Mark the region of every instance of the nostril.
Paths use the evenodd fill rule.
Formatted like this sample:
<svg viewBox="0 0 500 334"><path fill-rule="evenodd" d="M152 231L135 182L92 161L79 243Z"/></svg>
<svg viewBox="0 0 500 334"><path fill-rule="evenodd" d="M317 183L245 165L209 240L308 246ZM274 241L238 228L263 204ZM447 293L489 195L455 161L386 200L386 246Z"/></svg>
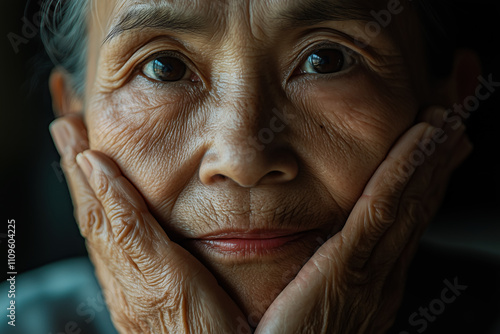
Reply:
<svg viewBox="0 0 500 334"><path fill-rule="evenodd" d="M281 182L286 181L286 175L284 172L278 171L269 171L261 181L261 184L265 184L277 182Z"/></svg>
<svg viewBox="0 0 500 334"><path fill-rule="evenodd" d="M277 171L272 171L268 173L268 177L273 178L277 178L282 176L283 174L283 172Z"/></svg>
<svg viewBox="0 0 500 334"><path fill-rule="evenodd" d="M217 174L213 176L213 181L215 182L224 181L226 178L227 177L221 174Z"/></svg>
<svg viewBox="0 0 500 334"><path fill-rule="evenodd" d="M205 185L223 185L231 186L233 182L242 187L248 188L257 186L262 183L267 185L283 183L291 181L297 177L298 171L298 164L292 151L285 149L276 150L257 154L251 159L247 159L246 153L238 147L230 150L222 155L218 155L215 153L206 153L200 166L199 173L199 180Z"/></svg>

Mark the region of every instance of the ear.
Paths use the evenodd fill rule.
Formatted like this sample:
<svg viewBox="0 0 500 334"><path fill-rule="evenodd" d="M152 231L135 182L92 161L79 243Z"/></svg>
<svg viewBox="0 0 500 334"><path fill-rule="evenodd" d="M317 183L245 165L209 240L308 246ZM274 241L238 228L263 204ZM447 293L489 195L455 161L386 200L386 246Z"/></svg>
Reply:
<svg viewBox="0 0 500 334"><path fill-rule="evenodd" d="M455 104L462 104L465 99L469 96L473 96L477 87L479 84L478 78L482 72L480 59L476 52L468 49L459 49L455 54L453 69L449 77L442 81L438 85L439 97L437 98L440 104L446 107L450 107Z"/></svg>
<svg viewBox="0 0 500 334"><path fill-rule="evenodd" d="M57 117L67 115L69 114L82 113L83 109L83 103L81 99L77 97L70 83L69 76L65 70L60 67L56 67L51 73L49 81L49 86L52 98L53 109L55 114Z"/></svg>

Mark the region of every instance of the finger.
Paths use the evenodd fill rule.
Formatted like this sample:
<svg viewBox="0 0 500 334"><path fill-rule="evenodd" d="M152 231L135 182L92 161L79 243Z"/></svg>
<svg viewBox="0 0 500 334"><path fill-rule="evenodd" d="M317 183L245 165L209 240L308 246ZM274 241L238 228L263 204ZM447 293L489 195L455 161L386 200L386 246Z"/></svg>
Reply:
<svg viewBox="0 0 500 334"><path fill-rule="evenodd" d="M417 123L428 123L437 128L443 128L445 124L445 119L449 112L442 107L437 105L431 105L420 112L417 118Z"/></svg>
<svg viewBox="0 0 500 334"><path fill-rule="evenodd" d="M341 237L348 264L360 269L364 266L372 254L373 250L387 230L395 223L402 194L416 169L413 160L418 158L413 154L418 148L419 143L432 137L435 128L422 122L409 130L394 146L368 183L361 197L356 204L341 232Z"/></svg>
<svg viewBox="0 0 500 334"><path fill-rule="evenodd" d="M68 184L74 207L75 217L79 225L80 231L83 237L87 238L91 235L90 228L98 229L102 226L94 226L93 222L99 224L102 220L98 216L102 216L97 209L100 207L99 203L96 199L94 193L90 187L85 176L76 162L76 156L89 148L86 128L81 117L74 115L57 118L50 126L50 130L56 146L61 157L61 167L63 170ZM96 216L92 219L87 219L79 216L79 214L84 212L94 212Z"/></svg>
<svg viewBox="0 0 500 334"><path fill-rule="evenodd" d="M82 168L97 199L101 204L108 219L113 242L122 250L149 282L153 284L165 280L168 268L179 270L187 266L188 262L192 261L187 252L169 239L164 231L149 211L147 206L137 189L124 177L116 164L101 152L87 150L77 157L78 165ZM192 274L187 269L185 275Z"/></svg>
<svg viewBox="0 0 500 334"><path fill-rule="evenodd" d="M395 222L382 237L373 254L375 265L380 265L380 261L389 266L393 263L389 259L395 259L394 255L401 254L412 236L419 239L435 214L443 199L445 190L452 173L456 166L454 161L457 156L462 160L463 152L467 152L469 146L462 147L463 143L462 139L465 133L465 127L461 126L457 130L448 128L445 133L436 128L435 135L428 140L419 144L418 149L422 160L416 168L414 174L410 179L402 194ZM414 249L407 249L408 257L412 256Z"/></svg>
<svg viewBox="0 0 500 334"><path fill-rule="evenodd" d="M169 240L162 229L149 212L145 203L139 193L123 175L113 161L101 153L89 151L76 155L84 148L88 148L88 142L83 139L83 123L73 119L68 122L61 120L52 126L56 143L65 161L63 165L77 210L77 215L80 226L86 228L87 247L96 267L100 278L111 289L112 297L110 301L134 309L118 313L119 319L111 307L114 319L121 323L125 324L123 328L131 329L132 324L127 322L131 314L145 315L140 323L144 324L152 311L159 314L152 321L165 321L157 309L165 307L170 316L194 320L189 325L196 325L200 309L204 309L203 315L208 319L219 319L216 325L220 331L213 329L207 332L234 332L234 328L250 329L239 309L204 266L181 247ZM186 302L185 297L204 296L201 300L192 299L192 304ZM227 310L227 315L221 316L221 310ZM79 163L75 165L75 155L78 159Z"/></svg>
<svg viewBox="0 0 500 334"><path fill-rule="evenodd" d="M435 153L440 155L439 160L433 174L429 185L422 198L423 205L428 209L430 217L433 217L438 210L444 197L450 179L456 168L462 164L465 159L469 156L473 149L467 135L465 133L456 141L453 148L447 150L443 148L442 153Z"/></svg>
<svg viewBox="0 0 500 334"><path fill-rule="evenodd" d="M472 151L472 145L465 134L457 144L451 159L444 158L444 154L442 154L444 162L442 162L437 166L432 179L431 184L438 185L423 196L424 207L426 205L430 207L431 212L436 212L440 205L451 176L449 172L455 170ZM413 232L399 259L398 260L399 266L403 267L403 272L407 270L417 250L419 242L428 224L419 224Z"/></svg>
<svg viewBox="0 0 500 334"><path fill-rule="evenodd" d="M433 217L439 207L450 177L451 173L470 153L472 148L465 133L465 127L458 117L452 124L446 121L449 111L438 107L432 107L423 113L422 120L430 123L437 127L435 134L428 142L422 143L419 147L421 151L425 156L425 164L418 168L406 192L406 198L422 198L423 208L427 211L427 216Z"/></svg>
<svg viewBox="0 0 500 334"><path fill-rule="evenodd" d="M130 266L129 257L113 243L112 231L105 211L90 185L85 174L77 163L76 158L79 154L88 148L88 142L86 130L82 118L75 116L67 116L54 121L50 129L58 150L61 155L61 164L67 180L75 209L75 216L82 234L87 240L87 247L90 253L97 253L93 259L98 258L106 262L108 267L114 271L116 276L128 276L133 277L138 274ZM144 257L148 255L146 250L141 250L137 247L136 252L142 252ZM125 208L130 207L125 203Z"/></svg>
<svg viewBox="0 0 500 334"><path fill-rule="evenodd" d="M74 207L75 217L82 235L87 241L87 248L93 261L100 261L92 263L100 270L105 267L98 265L107 260L110 269L118 263L123 267L118 272L118 274L125 274L127 267L128 260L113 246L111 241L109 224L104 209L91 188L84 173L77 163L76 158L80 153L88 149L88 141L86 129L82 119L76 115L72 115L56 119L50 126L51 133L57 148L61 156L61 165L66 177Z"/></svg>
<svg viewBox="0 0 500 334"><path fill-rule="evenodd" d="M183 248L169 239L162 228L149 212L146 204L137 189L124 177L116 164L101 152L88 150L76 157L78 162L87 177L96 196L102 205L108 218L112 236L111 244L116 245L118 249L115 253L127 258L139 272L141 276L139 284L144 283L142 290L137 288L138 282L131 279L132 275L122 275L120 271L130 269L118 267L114 262L121 266L124 261L107 261L106 266L111 268L118 281L123 287L129 297L133 295L133 300L140 301L145 306L158 307L158 301L167 302L172 309L168 312L181 312L183 316L198 320L200 309L203 309L203 317L210 319L218 318L216 326L220 328L239 328L249 330L240 310L203 265ZM191 304L180 306L187 296ZM228 313L221 317L221 309ZM223 329L219 332L235 332ZM188 309L180 309L188 305ZM193 298L203 296L201 299Z"/></svg>

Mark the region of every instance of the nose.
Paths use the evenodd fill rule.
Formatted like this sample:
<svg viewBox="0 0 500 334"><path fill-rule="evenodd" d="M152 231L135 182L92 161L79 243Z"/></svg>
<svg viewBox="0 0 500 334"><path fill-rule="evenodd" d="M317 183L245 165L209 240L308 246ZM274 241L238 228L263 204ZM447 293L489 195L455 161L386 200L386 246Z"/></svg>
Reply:
<svg viewBox="0 0 500 334"><path fill-rule="evenodd" d="M210 185L216 183L226 182L230 180L242 187L254 187L258 185L268 184L277 184L287 182L295 179L298 173L298 164L293 154L290 150L283 148L259 151L257 147L252 147L250 143L244 143L226 142L226 145L219 145L205 155L200 168L200 180L206 185Z"/></svg>
<svg viewBox="0 0 500 334"><path fill-rule="evenodd" d="M215 124L212 126L214 134L207 150L202 159L199 174L201 182L207 185L224 182L232 181L242 187L252 187L265 184L277 184L291 181L297 177L299 167L296 156L286 139L287 134L294 123L294 115L265 106L257 100L248 97L260 95L247 93L232 97L230 102L226 97Z"/></svg>

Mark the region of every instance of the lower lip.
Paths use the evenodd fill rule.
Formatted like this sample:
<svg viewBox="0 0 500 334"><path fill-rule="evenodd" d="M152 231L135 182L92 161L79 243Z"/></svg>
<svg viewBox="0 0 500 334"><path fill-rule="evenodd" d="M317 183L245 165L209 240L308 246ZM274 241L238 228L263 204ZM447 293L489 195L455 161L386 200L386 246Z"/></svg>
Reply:
<svg viewBox="0 0 500 334"><path fill-rule="evenodd" d="M281 252L289 248L292 249L294 245L297 246L307 238L305 237L311 237L312 233L303 232L294 234L275 237L242 238L243 237L233 238L229 237L209 239L197 239L192 241L199 246L203 246L210 249L226 255L241 255L245 256L252 255L265 255L277 252Z"/></svg>

